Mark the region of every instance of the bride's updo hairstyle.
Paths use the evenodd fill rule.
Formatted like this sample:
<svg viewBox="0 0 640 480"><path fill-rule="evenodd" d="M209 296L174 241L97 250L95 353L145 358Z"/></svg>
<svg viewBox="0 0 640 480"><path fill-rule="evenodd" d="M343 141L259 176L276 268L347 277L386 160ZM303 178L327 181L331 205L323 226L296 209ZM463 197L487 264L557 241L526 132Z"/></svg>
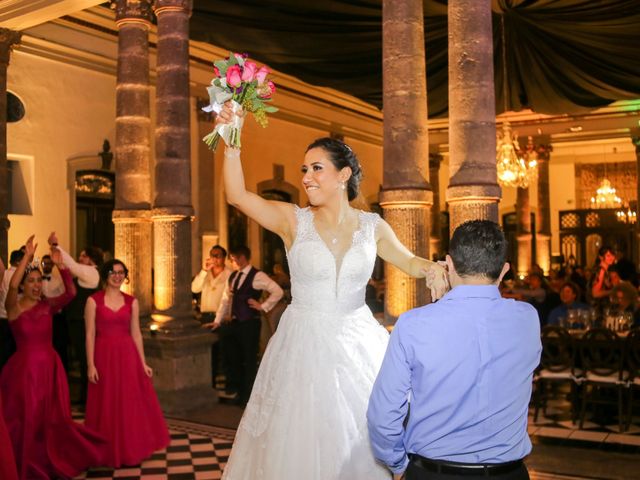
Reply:
<svg viewBox="0 0 640 480"><path fill-rule="evenodd" d="M305 153L314 148L321 148L327 153L329 158L337 170L339 171L346 167L350 167L352 173L347 182L348 201L352 201L358 196L360 183L362 179L362 171L358 160L355 154L349 146L343 142L339 140L327 137L323 137L316 140L308 146Z"/></svg>

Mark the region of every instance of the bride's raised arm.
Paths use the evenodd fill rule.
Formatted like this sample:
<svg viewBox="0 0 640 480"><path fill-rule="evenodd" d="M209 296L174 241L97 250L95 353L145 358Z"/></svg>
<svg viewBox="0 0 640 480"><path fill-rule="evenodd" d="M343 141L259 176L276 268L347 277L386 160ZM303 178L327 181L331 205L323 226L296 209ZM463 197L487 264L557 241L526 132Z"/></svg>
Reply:
<svg viewBox="0 0 640 480"><path fill-rule="evenodd" d="M377 236L377 252L380 257L387 262L392 264L410 276L418 278L426 278L427 288L430 289L432 301L438 299L444 295L449 288L448 277L446 270L437 263L417 256L412 253L400 242L395 233L386 221L380 220L378 224L376 232Z"/></svg>
<svg viewBox="0 0 640 480"><path fill-rule="evenodd" d="M293 204L285 202L267 200L246 189L243 170L240 157L240 149L226 147L224 156L223 175L227 201L265 228L279 235L284 240L286 247L290 246L293 240L293 225L295 225L295 213ZM235 113L226 105L216 119L216 123L229 123Z"/></svg>

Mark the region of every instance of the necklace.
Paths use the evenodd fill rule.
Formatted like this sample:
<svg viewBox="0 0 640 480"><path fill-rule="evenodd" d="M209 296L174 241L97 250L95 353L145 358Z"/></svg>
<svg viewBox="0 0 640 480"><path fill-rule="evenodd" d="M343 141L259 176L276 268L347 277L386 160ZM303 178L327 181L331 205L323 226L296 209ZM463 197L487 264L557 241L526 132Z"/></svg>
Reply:
<svg viewBox="0 0 640 480"><path fill-rule="evenodd" d="M347 216L346 212L338 221L337 225L334 231L333 232L329 232L331 236L331 244L335 246L338 242L338 234L343 223Z"/></svg>

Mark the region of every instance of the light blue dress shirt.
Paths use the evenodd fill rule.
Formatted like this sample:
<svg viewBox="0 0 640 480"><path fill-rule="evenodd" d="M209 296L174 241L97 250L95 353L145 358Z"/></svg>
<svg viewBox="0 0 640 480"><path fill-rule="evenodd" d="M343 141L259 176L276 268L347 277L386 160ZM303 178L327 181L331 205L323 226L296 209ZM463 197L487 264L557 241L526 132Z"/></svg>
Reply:
<svg viewBox="0 0 640 480"><path fill-rule="evenodd" d="M541 347L539 322L536 310L528 303L502 298L496 286L463 286L455 287L436 303L412 310L400 316L392 333L386 354L371 395L367 414L370 438L374 455L395 473L402 473L408 465L407 453L415 453L427 458L468 463L501 463L524 458L531 450L531 443L527 433L527 415L532 386L532 375L540 360ZM403 426L410 402L411 407L407 425Z"/></svg>

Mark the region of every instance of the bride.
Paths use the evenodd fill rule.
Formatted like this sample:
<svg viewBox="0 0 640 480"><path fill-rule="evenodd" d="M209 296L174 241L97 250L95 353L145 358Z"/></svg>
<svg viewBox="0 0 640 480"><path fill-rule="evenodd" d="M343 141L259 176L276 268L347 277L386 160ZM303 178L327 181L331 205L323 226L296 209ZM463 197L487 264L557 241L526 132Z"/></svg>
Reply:
<svg viewBox="0 0 640 480"><path fill-rule="evenodd" d="M288 203L266 200L246 190L239 149L225 149L224 178L227 200L265 228L278 234L285 243L290 269L293 298L266 350L222 479L230 480L289 480L390 479L390 472L375 461L369 446L366 422L368 399L387 346L388 333L373 317L365 302L365 291L377 255L414 277L427 277L433 298L439 298L447 288L446 273L437 264L415 256L401 244L388 224L376 214L354 209L348 203L357 196L362 172L354 152L344 142L322 137L308 146L302 167L302 182L311 206L303 209ZM227 104L216 119L216 123L229 124L235 114Z"/></svg>

